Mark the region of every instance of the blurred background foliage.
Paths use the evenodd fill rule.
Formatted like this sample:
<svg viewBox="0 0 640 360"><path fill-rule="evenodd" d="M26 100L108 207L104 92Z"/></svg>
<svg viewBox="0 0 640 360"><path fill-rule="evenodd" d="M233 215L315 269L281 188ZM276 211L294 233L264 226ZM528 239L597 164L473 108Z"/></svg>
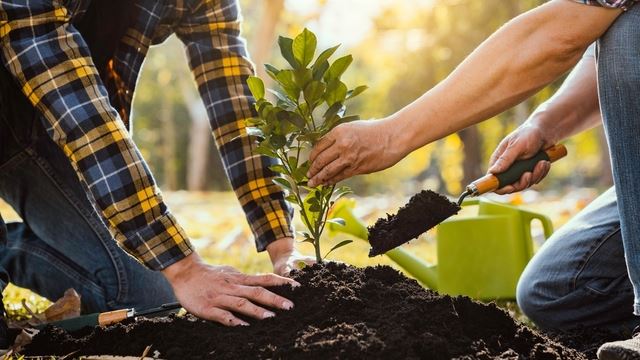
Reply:
<svg viewBox="0 0 640 360"><path fill-rule="evenodd" d="M318 0L241 0L244 18L243 30L252 57L260 73L264 63L282 64L275 44L279 34L293 36L306 26L319 35L319 48L342 43L337 56L351 52L356 60L344 78L348 85L368 84L370 89L355 101L351 109L365 118L377 118L389 115L412 101L443 79L478 45L505 22L524 11L541 4L545 0L420 0L416 1ZM187 66L181 43L173 36L162 45L152 48L143 69L134 103L134 138L154 172L163 190L228 190L229 186L208 128L208 121ZM458 194L464 185L485 173L491 153L500 140L523 121L534 108L549 97L558 86L557 81L524 103L477 126L470 128L416 151L396 166L380 173L354 178L347 183L360 195L389 194L410 195L422 187L453 195ZM550 176L539 188L561 191L567 187L610 185L611 179L602 129L596 129L568 140L569 157L553 170Z"/></svg>

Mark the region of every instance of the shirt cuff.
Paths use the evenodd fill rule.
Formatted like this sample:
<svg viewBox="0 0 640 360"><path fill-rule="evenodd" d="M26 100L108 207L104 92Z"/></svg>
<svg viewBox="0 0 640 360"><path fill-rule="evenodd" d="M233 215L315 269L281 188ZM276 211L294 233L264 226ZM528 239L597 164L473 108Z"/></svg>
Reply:
<svg viewBox="0 0 640 360"><path fill-rule="evenodd" d="M573 0L576 2L583 3L583 4L599 6L610 8L619 8L623 10L626 10L637 2L637 0Z"/></svg>
<svg viewBox="0 0 640 360"><path fill-rule="evenodd" d="M140 262L150 269L158 271L164 269L191 254L194 250L184 230L178 223L172 214L166 213L143 229L127 237L122 241L118 241L123 248Z"/></svg>
<svg viewBox="0 0 640 360"><path fill-rule="evenodd" d="M294 231L292 224L293 208L283 199L264 202L259 203L258 206L246 215L255 239L257 250L260 252L266 250L267 245L276 240L286 237L294 237Z"/></svg>

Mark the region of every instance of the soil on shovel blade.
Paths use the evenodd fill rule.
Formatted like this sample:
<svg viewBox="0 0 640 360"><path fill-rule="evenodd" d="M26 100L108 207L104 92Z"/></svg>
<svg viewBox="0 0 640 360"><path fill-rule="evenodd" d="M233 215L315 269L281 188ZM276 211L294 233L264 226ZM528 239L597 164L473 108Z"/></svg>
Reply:
<svg viewBox="0 0 640 360"><path fill-rule="evenodd" d="M492 304L482 304L465 297L441 296L420 286L417 282L386 266L357 268L341 264L330 263L325 265L315 265L296 272L293 277L303 285L299 288L279 287L272 290L293 300L296 305L292 311L280 311L275 318L259 321L248 321L252 324L247 327L228 328L190 316L147 319L102 328L86 329L70 334L58 328L48 327L38 334L25 352L29 355L65 355L75 352L73 356L102 354L140 356L148 345L152 347L147 355L167 359L331 359L337 358L398 359L422 358L430 359L587 359L583 354L553 341L531 329L514 321L507 312Z"/></svg>
<svg viewBox="0 0 640 360"><path fill-rule="evenodd" d="M406 205L400 208L396 215L387 214L387 218L381 218L377 220L373 227L369 227L369 241L371 245L369 256L371 257L382 254L417 237L461 210L459 205L450 201L445 197L430 190L424 190L412 197Z"/></svg>

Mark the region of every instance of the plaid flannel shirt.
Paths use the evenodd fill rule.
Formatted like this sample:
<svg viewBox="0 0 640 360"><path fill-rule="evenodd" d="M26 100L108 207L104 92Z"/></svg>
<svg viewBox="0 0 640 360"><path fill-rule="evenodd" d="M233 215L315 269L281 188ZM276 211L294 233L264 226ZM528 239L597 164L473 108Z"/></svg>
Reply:
<svg viewBox="0 0 640 360"><path fill-rule="evenodd" d="M94 65L87 46L73 23L85 13L90 0L0 0L0 36L3 64L12 73L25 95L41 114L47 133L64 151L88 191L88 196L122 248L148 267L155 270L163 269L191 253L193 249L185 233L167 207L147 165L130 137L126 124L139 71L149 46L161 42L174 32L185 45L190 66L207 109L214 135L228 176L254 233L258 250L264 250L267 244L276 239L292 235L291 220L292 212L281 191L271 180L275 174L267 168L276 161L253 153L254 140L246 134L244 120L254 116L253 101L245 81L253 72L253 67L247 56L244 40L240 36L240 14L236 0L207 1L203 0L135 0L139 9L137 19L128 30L109 65L109 80L103 83Z"/></svg>
<svg viewBox="0 0 640 360"><path fill-rule="evenodd" d="M624 10L628 9L631 6L639 0L574 0L574 1L589 5L601 6L611 8L620 8Z"/></svg>

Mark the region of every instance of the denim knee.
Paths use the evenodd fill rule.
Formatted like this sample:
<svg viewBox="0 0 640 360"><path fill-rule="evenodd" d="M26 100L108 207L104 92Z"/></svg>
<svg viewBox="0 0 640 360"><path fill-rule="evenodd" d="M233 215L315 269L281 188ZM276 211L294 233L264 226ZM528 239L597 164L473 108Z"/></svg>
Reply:
<svg viewBox="0 0 640 360"><path fill-rule="evenodd" d="M537 278L532 278L523 274L517 285L516 298L517 303L522 313L539 327L545 329L565 329L573 326L566 321L563 321L563 318L554 313L552 305L554 299L552 299L537 289L543 279Z"/></svg>

